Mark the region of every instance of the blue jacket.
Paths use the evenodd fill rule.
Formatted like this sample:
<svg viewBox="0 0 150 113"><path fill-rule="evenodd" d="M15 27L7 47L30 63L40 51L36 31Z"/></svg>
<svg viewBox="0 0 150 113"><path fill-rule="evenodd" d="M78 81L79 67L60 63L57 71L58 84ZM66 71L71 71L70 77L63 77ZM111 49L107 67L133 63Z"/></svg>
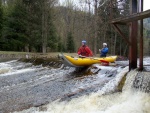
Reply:
<svg viewBox="0 0 150 113"><path fill-rule="evenodd" d="M106 47L102 49L101 52L101 56L106 56L106 55L108 52L108 48Z"/></svg>

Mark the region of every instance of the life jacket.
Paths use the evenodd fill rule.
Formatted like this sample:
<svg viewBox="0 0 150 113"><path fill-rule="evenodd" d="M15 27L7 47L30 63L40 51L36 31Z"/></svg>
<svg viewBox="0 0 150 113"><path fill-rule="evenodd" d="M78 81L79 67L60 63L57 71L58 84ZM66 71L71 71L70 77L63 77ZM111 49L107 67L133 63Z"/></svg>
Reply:
<svg viewBox="0 0 150 113"><path fill-rule="evenodd" d="M88 52L86 51L86 47L88 46L82 46L80 49L80 54L83 56L89 56Z"/></svg>

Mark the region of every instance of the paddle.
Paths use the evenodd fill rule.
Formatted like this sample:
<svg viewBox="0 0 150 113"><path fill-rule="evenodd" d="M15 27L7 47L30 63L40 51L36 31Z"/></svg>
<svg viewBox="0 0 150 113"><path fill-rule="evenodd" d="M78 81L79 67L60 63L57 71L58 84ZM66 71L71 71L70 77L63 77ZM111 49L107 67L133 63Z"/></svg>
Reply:
<svg viewBox="0 0 150 113"><path fill-rule="evenodd" d="M100 60L102 65L105 66L109 66L109 62L105 60Z"/></svg>

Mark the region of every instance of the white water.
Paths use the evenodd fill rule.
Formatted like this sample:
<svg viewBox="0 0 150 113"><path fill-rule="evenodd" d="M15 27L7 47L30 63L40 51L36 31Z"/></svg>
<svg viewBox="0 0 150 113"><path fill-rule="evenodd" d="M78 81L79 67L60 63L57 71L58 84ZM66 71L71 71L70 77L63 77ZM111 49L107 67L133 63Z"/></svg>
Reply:
<svg viewBox="0 0 150 113"><path fill-rule="evenodd" d="M42 106L42 109L45 108L42 112L41 107L37 108L34 107L20 112L13 112L16 113L150 113L150 95L139 91L137 91L131 87L134 79L137 73L136 71L132 71L128 74L126 82L122 92L114 93L119 83L122 78L128 71L128 67L127 67L122 70L122 68L116 70L118 74L111 80L102 87L103 88L100 87L99 91L98 91L87 96L87 95L81 97L75 98L68 102L67 101L59 102L59 100L56 101L48 104L49 105ZM28 63L24 63L13 60L15 61L4 62L0 63L0 76L9 76L13 74L19 74L17 75L24 73L32 72L31 74L39 70L44 70L41 77L37 78L38 79L47 78L45 77L53 76L50 78L54 79L53 74L53 70L56 70L54 69L50 70L51 74L49 73L48 69L45 68L41 66L32 66L32 64ZM96 76L91 78L93 79L97 79L92 82L84 82L78 81L76 85L75 84L76 88L72 91L84 88L94 86L92 85L97 85L99 81L101 81L106 78L105 69L106 71L110 70L112 71L116 68L95 65L103 71L100 71L97 75L93 75ZM59 72L60 74L54 77L59 77L65 75L63 74L68 73L72 70L68 70L68 72L64 72L63 70ZM148 65L150 64L149 60L150 58L145 58L144 63L144 64Z"/></svg>
<svg viewBox="0 0 150 113"><path fill-rule="evenodd" d="M14 59L13 61L3 62L0 63L0 74L3 74L9 72L12 68L13 67L9 64L16 61Z"/></svg>
<svg viewBox="0 0 150 113"><path fill-rule="evenodd" d="M132 89L133 80L134 80L137 73L136 71L132 71L129 73L128 73L126 82L122 92L114 93L110 93L113 92L115 90L119 82L124 75L126 72L127 74L128 67L127 67L121 71L115 78L106 84L104 86L102 89L95 93L93 93L87 96L83 96L78 98L75 98L68 102L64 101L65 102L59 102L59 100L48 104L42 107L47 108L43 111L39 108L30 108L30 109L19 112L20 113L150 113L150 95L145 93L143 93L134 89Z"/></svg>
<svg viewBox="0 0 150 113"><path fill-rule="evenodd" d="M37 71L43 68L42 66L37 66L39 67L35 66L31 66L33 65L31 63L27 63L19 62L17 60L14 60L6 62L1 62L0 65L0 76L9 76L13 74L19 74L35 71L36 70Z"/></svg>

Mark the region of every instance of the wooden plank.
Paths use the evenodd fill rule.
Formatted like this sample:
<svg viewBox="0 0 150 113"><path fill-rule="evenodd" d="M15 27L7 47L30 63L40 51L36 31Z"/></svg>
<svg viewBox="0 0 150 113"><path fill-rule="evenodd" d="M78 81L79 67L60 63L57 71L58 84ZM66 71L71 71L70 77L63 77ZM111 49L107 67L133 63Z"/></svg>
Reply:
<svg viewBox="0 0 150 113"><path fill-rule="evenodd" d="M113 24L114 27L117 31L128 44L130 45L130 43L129 39L126 38L125 35L124 35L116 24Z"/></svg>
<svg viewBox="0 0 150 113"><path fill-rule="evenodd" d="M115 19L110 22L113 24L124 24L135 21L139 20L150 17L150 10L148 10L143 12L137 13L135 13L128 16Z"/></svg>

